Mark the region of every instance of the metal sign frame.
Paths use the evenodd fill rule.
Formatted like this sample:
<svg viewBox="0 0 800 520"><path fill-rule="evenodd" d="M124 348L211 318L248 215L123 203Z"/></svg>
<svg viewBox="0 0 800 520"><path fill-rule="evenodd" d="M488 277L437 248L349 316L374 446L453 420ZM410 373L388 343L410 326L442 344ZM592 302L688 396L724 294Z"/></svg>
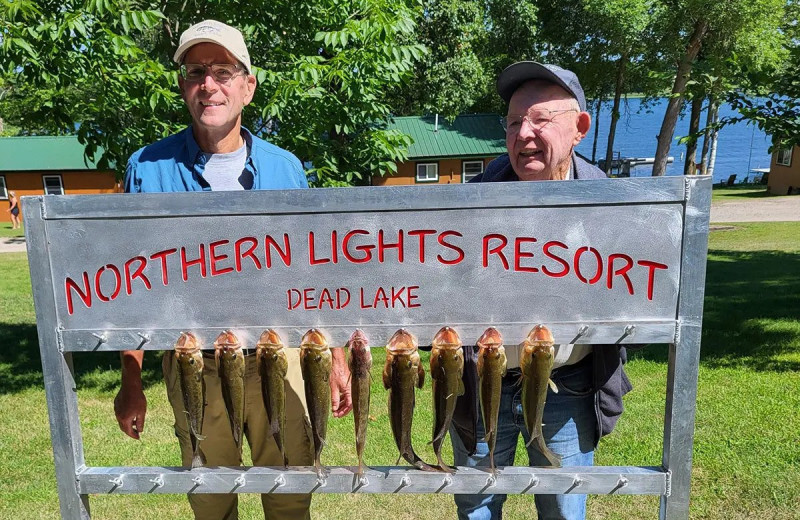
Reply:
<svg viewBox="0 0 800 520"><path fill-rule="evenodd" d="M710 176L577 181L299 190L274 192L26 197L23 205L29 260L62 519L90 519L88 495L94 493L387 493L660 494L660 519L688 520L691 467L711 193ZM612 220L620 207L643 206L654 208L677 205L681 213L676 308L670 319L630 319L621 305L611 311L620 317L598 321L572 318L545 323L552 328L557 343L580 342L600 344L669 342L663 450L661 466L574 467L554 468L505 467L494 477L476 468L459 468L455 475L420 472L407 467L375 467L360 481L351 467L332 467L329 477L322 482L310 468L227 467L223 468L132 467L89 467L85 464L72 357L74 351L168 350L177 336L172 328L132 330L65 330L59 314L58 275L54 274L53 241L62 239L53 226L67 221L207 216L343 214L463 209L463 219L479 219L483 208L549 208L558 212L590 208L609 215L608 224L623 235L626 223ZM487 323L459 323L421 324L421 335L431 334L441 325L455 325L467 339ZM369 323L379 340L384 339L397 324ZM333 328L334 344L343 344L344 329ZM655 234L663 230L657 217L646 223ZM211 336L221 329L199 325L198 332ZM269 202L267 209L253 204L254 196ZM289 336L303 332L297 327L286 327ZM202 207L197 205L198 196L204 197Z"/></svg>

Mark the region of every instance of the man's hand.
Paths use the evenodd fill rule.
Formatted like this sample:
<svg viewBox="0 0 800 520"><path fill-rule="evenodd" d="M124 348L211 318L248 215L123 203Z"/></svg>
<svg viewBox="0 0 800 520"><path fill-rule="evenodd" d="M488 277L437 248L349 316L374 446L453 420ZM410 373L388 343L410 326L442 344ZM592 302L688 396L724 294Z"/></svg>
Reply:
<svg viewBox="0 0 800 520"><path fill-rule="evenodd" d="M352 401L350 384L350 373L345 356L344 348L332 348L332 368L330 380L332 408L333 414L335 418L341 418L348 414L352 408Z"/></svg>
<svg viewBox="0 0 800 520"><path fill-rule="evenodd" d="M141 434L144 430L144 426L147 407L147 401L142 388L141 371L143 356L143 351L126 351L121 353L122 369L122 378L121 387L114 401L114 410L120 429L129 436L135 439L139 439Z"/></svg>

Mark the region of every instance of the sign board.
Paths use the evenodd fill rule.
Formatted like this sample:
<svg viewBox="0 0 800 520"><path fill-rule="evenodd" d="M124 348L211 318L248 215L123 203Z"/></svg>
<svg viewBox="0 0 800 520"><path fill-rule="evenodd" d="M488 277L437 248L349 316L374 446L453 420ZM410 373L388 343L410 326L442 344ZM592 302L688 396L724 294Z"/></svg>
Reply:
<svg viewBox="0 0 800 520"><path fill-rule="evenodd" d="M467 340L476 339L489 324L497 327L512 341L519 342L535 323L593 325L593 341L616 342L624 329L602 329L611 322L650 325L668 322L662 340L670 340L677 311L684 216L682 183L673 182L674 200L663 200L664 183L638 203L605 202L617 193L629 198L632 185L640 196L647 187L616 179L567 183L530 183L229 193L130 194L93 197L91 210L64 198L45 208L48 249L58 321L63 340L79 349L105 348L99 336L139 348L145 335L153 340L146 348L170 348L178 330L209 331L209 340L222 328L234 328L252 342L267 327L276 328L292 344L311 326L324 329L335 345L342 345L355 327L365 329L374 344L381 345L400 327L409 327L425 344L442 325L455 326ZM580 187L566 204L550 205L546 198L563 184ZM316 204L322 191L337 192L326 204ZM154 331L170 331L156 342Z"/></svg>

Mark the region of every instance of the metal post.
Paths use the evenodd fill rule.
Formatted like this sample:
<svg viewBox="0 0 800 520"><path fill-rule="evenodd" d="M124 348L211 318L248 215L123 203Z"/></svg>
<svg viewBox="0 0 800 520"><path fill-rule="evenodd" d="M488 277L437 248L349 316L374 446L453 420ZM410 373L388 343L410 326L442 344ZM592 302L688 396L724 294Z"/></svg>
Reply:
<svg viewBox="0 0 800 520"><path fill-rule="evenodd" d="M60 351L58 337L56 307L52 290L53 284L47 251L47 240L45 222L41 217L42 202L40 198L27 200L23 208L26 225L25 230L36 314L38 334L54 456L55 471L60 504L61 518L67 520L85 520L90 518L88 495L78 493L76 474L85 467L82 439L79 420L76 388L72 363L72 353Z"/></svg>
<svg viewBox="0 0 800 520"><path fill-rule="evenodd" d="M693 443L702 321L707 249L707 236L710 213L711 178L686 178L687 199L684 211L684 227L680 287L678 305L678 323L675 341L670 345L667 386L663 453L662 464L671 476L667 494L660 499L660 520L688 520L689 510ZM693 184L695 189L689 189Z"/></svg>

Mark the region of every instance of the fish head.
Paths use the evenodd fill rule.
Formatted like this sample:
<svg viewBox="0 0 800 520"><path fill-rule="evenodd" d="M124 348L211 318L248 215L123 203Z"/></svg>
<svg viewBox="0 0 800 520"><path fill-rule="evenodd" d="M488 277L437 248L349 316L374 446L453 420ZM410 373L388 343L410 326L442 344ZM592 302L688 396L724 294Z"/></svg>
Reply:
<svg viewBox="0 0 800 520"><path fill-rule="evenodd" d="M539 355L549 352L551 356L554 355L554 338L551 331L545 325L536 325L529 333L522 344L523 350L520 355L531 354L539 352Z"/></svg>
<svg viewBox="0 0 800 520"><path fill-rule="evenodd" d="M233 332L229 330L225 330L218 336L214 343L215 350L226 350L241 349L241 344L238 338Z"/></svg>
<svg viewBox="0 0 800 520"><path fill-rule="evenodd" d="M360 351L369 350L369 344L368 339L365 333L361 329L356 329L351 335L348 341L348 346L351 350Z"/></svg>
<svg viewBox="0 0 800 520"><path fill-rule="evenodd" d="M183 332L180 336L175 344L174 349L177 353L192 353L200 350L200 346L199 342L197 338L193 333L189 332Z"/></svg>
<svg viewBox="0 0 800 520"><path fill-rule="evenodd" d="M416 351L418 347L418 340L411 332L401 328L393 334L386 346L387 353L395 354L408 353Z"/></svg>
<svg viewBox="0 0 800 520"><path fill-rule="evenodd" d="M327 349L329 345L325 335L319 330L313 327L302 336L300 347L303 348L319 349L317 350Z"/></svg>
<svg viewBox="0 0 800 520"><path fill-rule="evenodd" d="M261 335L257 343L257 348L272 351L277 351L283 349L284 345L280 336L274 329L266 329Z"/></svg>
<svg viewBox="0 0 800 520"><path fill-rule="evenodd" d="M501 333L494 327L488 327L476 342L479 349L486 350L493 350L503 345L503 338Z"/></svg>
<svg viewBox="0 0 800 520"><path fill-rule="evenodd" d="M456 330L446 325L439 330L432 341L432 348L436 350L444 349L445 350L452 350L461 349L462 345L462 342Z"/></svg>

